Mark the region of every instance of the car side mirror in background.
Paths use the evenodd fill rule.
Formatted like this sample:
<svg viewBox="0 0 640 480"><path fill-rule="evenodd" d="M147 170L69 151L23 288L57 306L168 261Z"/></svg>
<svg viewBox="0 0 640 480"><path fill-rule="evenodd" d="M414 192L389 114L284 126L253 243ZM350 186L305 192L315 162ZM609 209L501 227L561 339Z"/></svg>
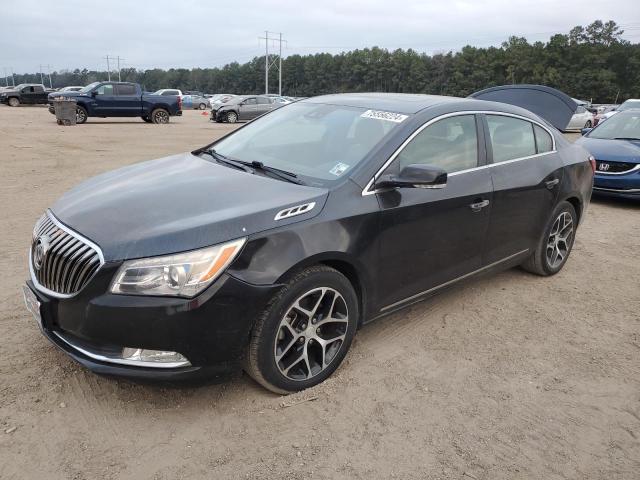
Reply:
<svg viewBox="0 0 640 480"><path fill-rule="evenodd" d="M582 128L581 131L581 135L583 136L590 132L593 129L591 128Z"/></svg>
<svg viewBox="0 0 640 480"><path fill-rule="evenodd" d="M97 90L95 90L91 92L91 96L94 97L96 97L98 94Z"/></svg>
<svg viewBox="0 0 640 480"><path fill-rule="evenodd" d="M431 165L417 164L406 165L400 172L399 175L388 174L380 177L375 184L375 189L386 188L419 188L432 189L445 187L447 182L447 172L439 168Z"/></svg>

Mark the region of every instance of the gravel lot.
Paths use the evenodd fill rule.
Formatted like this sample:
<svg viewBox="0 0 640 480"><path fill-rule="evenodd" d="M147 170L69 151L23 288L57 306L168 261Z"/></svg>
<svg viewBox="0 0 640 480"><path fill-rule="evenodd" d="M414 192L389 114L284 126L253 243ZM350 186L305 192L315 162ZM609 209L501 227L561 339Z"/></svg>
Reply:
<svg viewBox="0 0 640 480"><path fill-rule="evenodd" d="M87 125L60 128L44 107L9 108L0 106L0 232L0 355L0 479L198 479L227 478L488 479L638 479L640 472L640 204L594 199L578 234L574 251L564 270L553 278L540 278L516 269L462 284L432 299L374 323L359 331L348 358L335 376L319 387L288 397L273 396L244 376L225 384L175 388L127 383L90 374L49 344L23 306L20 288L27 276L27 251L34 222L61 193L87 177L127 164L193 149L230 130L233 126L211 124L199 112L189 111L168 125L147 125L139 119L90 120Z"/></svg>

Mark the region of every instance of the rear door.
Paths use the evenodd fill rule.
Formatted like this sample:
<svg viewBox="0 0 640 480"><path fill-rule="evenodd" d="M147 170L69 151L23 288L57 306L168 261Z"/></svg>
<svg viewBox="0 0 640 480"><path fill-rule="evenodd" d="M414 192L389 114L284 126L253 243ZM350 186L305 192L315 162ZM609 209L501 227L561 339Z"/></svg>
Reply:
<svg viewBox="0 0 640 480"><path fill-rule="evenodd" d="M507 257L533 250L554 207L563 173L562 162L555 149L555 140L547 128L522 117L505 114L483 114L489 158L492 163L490 169L494 188L492 212L487 239L485 263L489 264L503 260Z"/></svg>
<svg viewBox="0 0 640 480"><path fill-rule="evenodd" d="M260 96L258 97L257 98L257 116L261 115L268 112L268 111L272 110L273 106L273 103L271 98L264 96Z"/></svg>
<svg viewBox="0 0 640 480"><path fill-rule="evenodd" d="M238 108L239 112L239 120L250 120L254 118L258 115L257 106L257 101L256 97L249 97L242 101Z"/></svg>
<svg viewBox="0 0 640 480"><path fill-rule="evenodd" d="M141 97L138 92L135 84L116 84L115 86L114 109L117 116L127 116L131 117L136 116L140 116L142 113Z"/></svg>
<svg viewBox="0 0 640 480"><path fill-rule="evenodd" d="M389 311L450 283L482 267L482 258L491 209L492 195L491 174L485 166L486 153L480 120L476 115L467 113L449 116L423 126L396 156L395 161L383 172L396 174L405 166L411 164L428 164L442 168L449 174L446 186L436 189L404 188L376 192L381 207L380 270L378 289L382 312Z"/></svg>

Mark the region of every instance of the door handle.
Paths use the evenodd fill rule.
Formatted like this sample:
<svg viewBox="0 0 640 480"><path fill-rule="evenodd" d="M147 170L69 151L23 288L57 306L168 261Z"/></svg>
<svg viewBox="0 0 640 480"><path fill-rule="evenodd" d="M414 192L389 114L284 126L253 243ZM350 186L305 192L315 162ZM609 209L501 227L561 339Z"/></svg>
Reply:
<svg viewBox="0 0 640 480"><path fill-rule="evenodd" d="M483 208L489 205L491 201L487 200L482 200L482 201L470 204L469 206L473 212L478 212Z"/></svg>
<svg viewBox="0 0 640 480"><path fill-rule="evenodd" d="M546 186L549 190L553 189L559 182L559 179L556 178L545 182Z"/></svg>

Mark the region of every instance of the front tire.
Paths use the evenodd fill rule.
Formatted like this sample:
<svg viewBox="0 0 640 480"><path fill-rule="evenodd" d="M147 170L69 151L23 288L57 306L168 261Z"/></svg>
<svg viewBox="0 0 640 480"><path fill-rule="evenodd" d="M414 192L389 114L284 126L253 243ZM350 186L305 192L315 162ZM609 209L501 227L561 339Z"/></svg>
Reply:
<svg viewBox="0 0 640 480"><path fill-rule="evenodd" d="M575 237L575 233L577 225L577 215L573 205L566 201L561 201L555 209L533 254L521 265L524 269L532 273L543 276L550 276L556 274L562 269L568 258L571 252Z"/></svg>
<svg viewBox="0 0 640 480"><path fill-rule="evenodd" d="M87 122L88 116L87 110L83 107L81 106L77 106L76 109L76 124L83 124Z"/></svg>
<svg viewBox="0 0 640 480"><path fill-rule="evenodd" d="M591 128L592 126L592 122L593 121L589 120L585 123L585 127L583 128Z"/></svg>
<svg viewBox="0 0 640 480"><path fill-rule="evenodd" d="M245 370L254 380L275 393L286 394L302 390L319 384L331 375L338 367L347 354L358 324L359 312L357 296L349 280L333 268L320 265L305 269L292 277L284 287L274 296L258 319L252 332L246 358Z"/></svg>
<svg viewBox="0 0 640 480"><path fill-rule="evenodd" d="M151 116L152 123L157 124L165 124L169 123L169 114L167 110L161 108L157 108L152 111Z"/></svg>
<svg viewBox="0 0 640 480"><path fill-rule="evenodd" d="M206 108L206 104L204 103L200 103L199 106L199 110L205 110Z"/></svg>
<svg viewBox="0 0 640 480"><path fill-rule="evenodd" d="M20 105L20 101L19 99L15 97L11 97L8 101L8 105L12 107L16 107Z"/></svg>
<svg viewBox="0 0 640 480"><path fill-rule="evenodd" d="M226 113L226 121L229 123L236 123L238 120L238 116L236 112L231 111Z"/></svg>

